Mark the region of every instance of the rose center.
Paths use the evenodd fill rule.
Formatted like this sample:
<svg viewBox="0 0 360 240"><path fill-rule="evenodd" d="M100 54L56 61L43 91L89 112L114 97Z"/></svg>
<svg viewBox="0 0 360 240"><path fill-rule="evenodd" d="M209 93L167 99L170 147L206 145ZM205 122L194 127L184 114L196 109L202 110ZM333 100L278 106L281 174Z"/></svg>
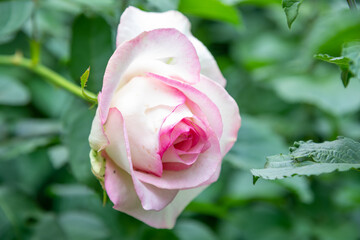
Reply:
<svg viewBox="0 0 360 240"><path fill-rule="evenodd" d="M178 171L187 169L191 167L196 161L199 155L200 154L208 149L209 145L207 140L208 138L205 131L198 125L193 122L192 123L192 119L184 118L172 128L169 129L160 135L160 143L164 145L162 146L164 150L162 157L163 169L165 170Z"/></svg>
<svg viewBox="0 0 360 240"><path fill-rule="evenodd" d="M192 129L191 128L189 132L183 133L175 140L173 144L175 149L183 151L187 151L198 143L199 139L199 134L198 136L197 132Z"/></svg>

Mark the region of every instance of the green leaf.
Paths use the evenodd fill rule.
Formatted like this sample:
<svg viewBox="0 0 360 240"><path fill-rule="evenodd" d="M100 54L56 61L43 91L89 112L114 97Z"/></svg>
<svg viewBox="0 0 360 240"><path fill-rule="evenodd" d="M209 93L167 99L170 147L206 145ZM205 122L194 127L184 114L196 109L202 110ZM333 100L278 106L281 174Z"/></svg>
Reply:
<svg viewBox="0 0 360 240"><path fill-rule="evenodd" d="M190 0L180 0L178 10L186 14L189 14L204 18L223 21L231 23L238 25L242 22L238 12L235 7L227 5L218 0L196 0L198 1Z"/></svg>
<svg viewBox="0 0 360 240"><path fill-rule="evenodd" d="M95 103L96 105L97 101L97 98L94 98L88 95L86 91L85 92L86 84L87 84L90 72L90 65L86 70L81 76L80 78L82 93L85 98Z"/></svg>
<svg viewBox="0 0 360 240"><path fill-rule="evenodd" d="M283 0L282 2L282 6L285 12L287 20L288 27L291 28L291 26L294 21L298 15L299 9L300 6L303 0Z"/></svg>
<svg viewBox="0 0 360 240"><path fill-rule="evenodd" d="M84 92L84 88L86 87L87 80L88 81L90 70L90 65L86 70L81 76L80 79L81 83L81 87Z"/></svg>
<svg viewBox="0 0 360 240"><path fill-rule="evenodd" d="M113 45L111 28L107 22L103 18L98 16L89 18L84 15L81 15L75 19L72 28L71 55L70 70L73 78L78 81L79 77L84 73L84 69L91 67L91 74L88 79L87 85L90 91L99 92L101 88L103 76L105 71L106 65L113 52ZM86 78L86 71L84 76Z"/></svg>
<svg viewBox="0 0 360 240"><path fill-rule="evenodd" d="M326 54L318 54L314 56L314 57L320 60L335 64L339 66L341 70L341 79L343 83L344 87L348 87L347 86L349 82L350 78L354 76L350 70L349 71L349 66L351 61L349 58L341 56L342 57L333 57Z"/></svg>
<svg viewBox="0 0 360 240"><path fill-rule="evenodd" d="M22 26L27 20L31 15L34 5L32 1L2 1L4 2L0 2L0 36L7 35L13 33L21 28Z"/></svg>
<svg viewBox="0 0 360 240"><path fill-rule="evenodd" d="M317 175L332 172L336 170L341 171L346 171L352 169L356 169L360 168L360 143L348 138L339 137L338 139L330 142L316 143L312 141L302 142L304 141L295 142L293 147L290 148L290 155L285 155L281 154L267 157L267 162L264 169L252 169L251 172L256 177L261 177L267 179L281 179L285 177L290 177L296 175Z"/></svg>
<svg viewBox="0 0 360 240"><path fill-rule="evenodd" d="M30 95L28 90L18 81L14 78L9 76L1 75L0 78L0 104L14 106L19 106L26 105L30 100Z"/></svg>
<svg viewBox="0 0 360 240"><path fill-rule="evenodd" d="M337 65L341 68L348 68L351 60L349 58L341 56L342 57L334 57L330 56L327 54L318 54L314 56L314 57L320 60L325 61L331 63L333 63Z"/></svg>
<svg viewBox="0 0 360 240"><path fill-rule="evenodd" d="M341 79L343 83L344 87L347 87L351 78L354 77L360 79L360 42L351 42L344 45L342 52L342 56L338 57L334 57L330 56L327 54L318 54L314 56L316 58L320 60L335 64L340 67L341 73Z"/></svg>
<svg viewBox="0 0 360 240"><path fill-rule="evenodd" d="M360 80L360 42L350 42L346 44L345 44L342 51L342 55L350 59L351 61L349 64L350 71L353 76Z"/></svg>

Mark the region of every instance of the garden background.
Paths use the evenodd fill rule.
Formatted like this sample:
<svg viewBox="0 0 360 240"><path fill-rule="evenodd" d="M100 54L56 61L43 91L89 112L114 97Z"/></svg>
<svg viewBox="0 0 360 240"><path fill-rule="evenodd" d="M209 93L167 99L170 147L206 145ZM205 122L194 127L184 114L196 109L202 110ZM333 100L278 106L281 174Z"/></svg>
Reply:
<svg viewBox="0 0 360 240"><path fill-rule="evenodd" d="M273 181L261 179L254 185L250 169L263 168L267 156L287 152L294 141L309 140L320 142L344 136L360 141L360 83L355 74L345 89L338 66L315 59L314 54L327 54L341 57L343 44L360 38L360 14L355 10L351 10L346 0L292 1L301 4L285 13L280 0L158 0L36 0L31 1L0 1L0 55L31 58L32 64L42 64L79 85L80 77L89 65L91 69L87 89L93 92L100 91L104 71L108 60L115 48L116 28L122 12L128 4L149 11L179 10L189 17L192 24L192 33L207 46L216 59L228 83L226 88L239 105L242 123L237 142L223 161L222 171L218 181L210 186L187 207L172 230L154 229L135 219L113 209L110 201L102 205L103 192L90 169L88 136L95 109L83 100L48 82L40 76L18 66L5 65L0 61L0 239L62 239L210 239L279 240L284 239L315 240L360 239L360 173L354 170L307 177L296 177ZM287 20L294 20L290 29ZM359 56L356 70L359 75Z"/></svg>

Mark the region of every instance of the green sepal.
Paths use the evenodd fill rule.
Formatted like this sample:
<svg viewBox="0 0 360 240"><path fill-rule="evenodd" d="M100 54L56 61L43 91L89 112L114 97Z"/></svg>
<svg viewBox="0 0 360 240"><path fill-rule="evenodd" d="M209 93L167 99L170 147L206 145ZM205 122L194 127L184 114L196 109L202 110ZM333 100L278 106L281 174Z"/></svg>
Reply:
<svg viewBox="0 0 360 240"><path fill-rule="evenodd" d="M96 151L93 149L91 149L89 154L91 163L91 170L94 175L99 181L104 190L105 189L104 185L105 169L105 163L106 165L105 157L104 159L101 155L101 152Z"/></svg>

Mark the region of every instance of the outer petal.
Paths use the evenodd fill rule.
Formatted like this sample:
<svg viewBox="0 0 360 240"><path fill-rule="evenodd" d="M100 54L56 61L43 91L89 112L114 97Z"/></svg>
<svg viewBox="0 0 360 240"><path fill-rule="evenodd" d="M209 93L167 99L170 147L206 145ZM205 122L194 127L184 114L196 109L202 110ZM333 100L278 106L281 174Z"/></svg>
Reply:
<svg viewBox="0 0 360 240"><path fill-rule="evenodd" d="M214 58L208 50L199 40L192 36L190 29L190 22L184 15L176 11L169 11L161 13L145 12L133 7L128 7L124 12L121 17L120 23L118 27L117 39L116 40L117 46L119 46L124 42L129 40L137 36L143 32L163 28L174 28L186 35L194 46L199 57L201 68L201 73L219 83L220 85L225 86L226 82Z"/></svg>
<svg viewBox="0 0 360 240"><path fill-rule="evenodd" d="M130 6L122 14L118 28L116 40L116 45L119 46L124 42L134 38L138 35L145 31L150 31L155 29L166 28L174 28L188 36L190 35L190 22L184 15L177 11L168 11L163 13L147 12L142 11L134 7Z"/></svg>
<svg viewBox="0 0 360 240"><path fill-rule="evenodd" d="M89 137L89 141L91 148L95 150L96 151L100 151L105 148L108 143L108 140L105 135L103 125L101 124L99 108L98 108L96 112L95 116L92 123L91 131Z"/></svg>
<svg viewBox="0 0 360 240"><path fill-rule="evenodd" d="M193 36L189 37L189 38L196 50L198 55L201 67L201 74L202 74L208 77L222 86L225 87L226 83L226 79L223 76L217 64L215 59L210 52L203 43Z"/></svg>
<svg viewBox="0 0 360 240"><path fill-rule="evenodd" d="M148 210L144 210L138 197L134 189L134 186L131 177L110 161L108 161L106 166L105 179L105 188L111 201L115 204L113 208L126 213L142 221L155 228L172 228L175 224L177 217L191 200L195 198L198 194L206 188L205 186L193 189L179 191L179 192L170 204L160 211Z"/></svg>
<svg viewBox="0 0 360 240"><path fill-rule="evenodd" d="M220 145L223 156L228 152L233 145L237 138L237 134L241 124L241 120L238 107L235 101L226 91L222 86L202 75L200 82L193 86L209 97L211 101L215 103L220 112L222 118L223 124L223 132L220 141Z"/></svg>
<svg viewBox="0 0 360 240"><path fill-rule="evenodd" d="M99 99L99 106L101 109L101 122L105 123L114 93L131 79L136 76L144 75L147 72L156 73L193 84L199 81L200 65L196 52L193 46L186 36L174 29L159 29L148 32L144 32L135 38L120 45L113 54L109 61L105 72L101 97Z"/></svg>
<svg viewBox="0 0 360 240"><path fill-rule="evenodd" d="M167 206L174 198L178 192L177 190L171 190L161 189L149 184L143 183L135 176L130 153L130 148L125 128L125 124L121 113L115 108L111 108L109 115L109 119L106 125L106 134L110 142L109 146L106 149L107 156L106 156L105 184L105 188L109 197L116 207L121 208L127 208L129 203L129 197L122 194L127 193L132 191L136 192L137 197L141 203L142 208L146 210L160 210Z"/></svg>

